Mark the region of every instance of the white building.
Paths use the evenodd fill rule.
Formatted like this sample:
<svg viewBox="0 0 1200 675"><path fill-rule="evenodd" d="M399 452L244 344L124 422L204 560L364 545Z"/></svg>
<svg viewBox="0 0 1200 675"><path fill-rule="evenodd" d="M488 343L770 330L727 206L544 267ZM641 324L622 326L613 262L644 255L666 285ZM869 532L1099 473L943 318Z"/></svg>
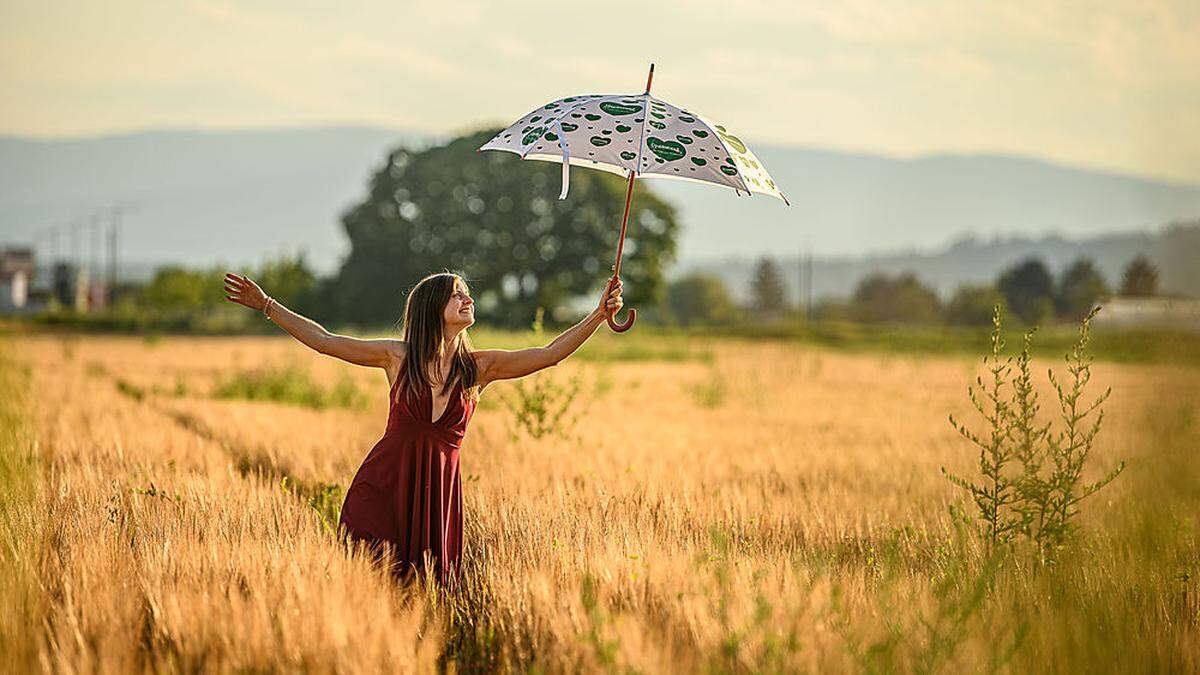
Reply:
<svg viewBox="0 0 1200 675"><path fill-rule="evenodd" d="M0 312L13 313L26 310L29 299L29 288L33 278L34 264L33 251L29 248L7 247L0 251Z"/></svg>
<svg viewBox="0 0 1200 675"><path fill-rule="evenodd" d="M1112 327L1165 328L1200 331L1200 300L1187 298L1155 297L1124 297L1119 296L1109 298L1100 302L1102 308L1095 320L1097 327Z"/></svg>

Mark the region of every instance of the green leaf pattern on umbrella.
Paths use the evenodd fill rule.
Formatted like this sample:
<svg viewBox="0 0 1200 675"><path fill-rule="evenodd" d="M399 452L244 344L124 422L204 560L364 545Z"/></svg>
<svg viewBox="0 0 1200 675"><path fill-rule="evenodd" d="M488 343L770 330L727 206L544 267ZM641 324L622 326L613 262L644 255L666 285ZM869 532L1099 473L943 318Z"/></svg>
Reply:
<svg viewBox="0 0 1200 675"><path fill-rule="evenodd" d="M530 112L482 146L481 150L507 150L527 158L561 162L563 141L567 144L571 164L627 175L628 170L636 170L641 177L661 176L718 184L741 191L761 193L786 200L759 160L737 135L694 111L684 110L648 95L610 95L588 94L559 99Z"/></svg>
<svg viewBox="0 0 1200 675"><path fill-rule="evenodd" d="M563 140L567 145L571 164L610 171L624 175L637 168L637 158L641 152L641 132L646 101L640 96L591 94L563 98L530 112L489 141L480 150L500 149L514 152L525 158L561 161Z"/></svg>
<svg viewBox="0 0 1200 675"><path fill-rule="evenodd" d="M666 102L650 97L650 113L653 118L660 114L664 128L647 130L647 146L650 152L643 155L641 171L644 175L660 174L666 176L721 184L743 191L760 193L786 200L762 164L741 139L724 127L693 111L681 109ZM666 152L654 152L656 146Z"/></svg>

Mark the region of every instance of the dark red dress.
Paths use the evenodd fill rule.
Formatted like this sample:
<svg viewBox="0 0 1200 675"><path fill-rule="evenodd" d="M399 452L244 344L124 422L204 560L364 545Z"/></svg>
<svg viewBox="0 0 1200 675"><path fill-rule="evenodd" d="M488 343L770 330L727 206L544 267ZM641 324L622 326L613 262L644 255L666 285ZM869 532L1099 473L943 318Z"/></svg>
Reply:
<svg viewBox="0 0 1200 675"><path fill-rule="evenodd" d="M424 550L429 550L436 564L436 579L446 583L457 571L463 545L461 478L459 468L459 451L476 404L465 395L461 382L456 382L444 412L433 422L433 393L427 389L418 401L395 401L396 389L402 385L405 361L389 395L389 414L385 432L369 453L358 470L345 496L340 518L343 533L352 540L364 541L378 554L388 557L394 573L400 578L422 568Z"/></svg>

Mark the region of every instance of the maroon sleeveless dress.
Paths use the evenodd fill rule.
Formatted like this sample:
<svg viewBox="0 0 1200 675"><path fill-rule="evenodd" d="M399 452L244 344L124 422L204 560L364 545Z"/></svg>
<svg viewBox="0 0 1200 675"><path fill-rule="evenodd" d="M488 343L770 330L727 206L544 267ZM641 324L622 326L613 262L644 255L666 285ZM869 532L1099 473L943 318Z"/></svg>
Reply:
<svg viewBox="0 0 1200 675"><path fill-rule="evenodd" d="M461 381L456 383L445 408L437 420L432 420L433 393L428 388L415 403L403 395L400 402L395 401L396 389L401 387L406 359L389 394L389 414L385 432L369 453L356 473L344 499L339 524L349 540L365 542L376 555L384 556L394 574L401 579L422 568L424 551L429 550L436 564L435 575L439 582L446 583L457 571L463 548L462 501L459 451L476 404L464 394Z"/></svg>

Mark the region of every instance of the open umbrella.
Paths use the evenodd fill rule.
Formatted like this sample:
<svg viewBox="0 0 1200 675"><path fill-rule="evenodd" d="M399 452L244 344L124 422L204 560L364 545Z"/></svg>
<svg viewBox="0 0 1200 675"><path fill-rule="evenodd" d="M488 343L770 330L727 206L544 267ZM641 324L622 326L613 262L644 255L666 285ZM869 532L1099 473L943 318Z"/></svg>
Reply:
<svg viewBox="0 0 1200 675"><path fill-rule="evenodd" d="M635 179L657 177L714 184L732 189L738 194L761 193L788 201L752 151L725 127L697 113L676 106L649 95L655 67L651 64L644 94L583 94L555 100L531 111L478 149L511 151L526 159L561 162L563 167L560 199L565 199L569 188L569 167L573 164L619 174L628 178L626 201L613 271L613 279L619 278L620 264ZM611 329L619 333L630 329L637 315L632 307L625 322L619 324L612 315L606 318Z"/></svg>

